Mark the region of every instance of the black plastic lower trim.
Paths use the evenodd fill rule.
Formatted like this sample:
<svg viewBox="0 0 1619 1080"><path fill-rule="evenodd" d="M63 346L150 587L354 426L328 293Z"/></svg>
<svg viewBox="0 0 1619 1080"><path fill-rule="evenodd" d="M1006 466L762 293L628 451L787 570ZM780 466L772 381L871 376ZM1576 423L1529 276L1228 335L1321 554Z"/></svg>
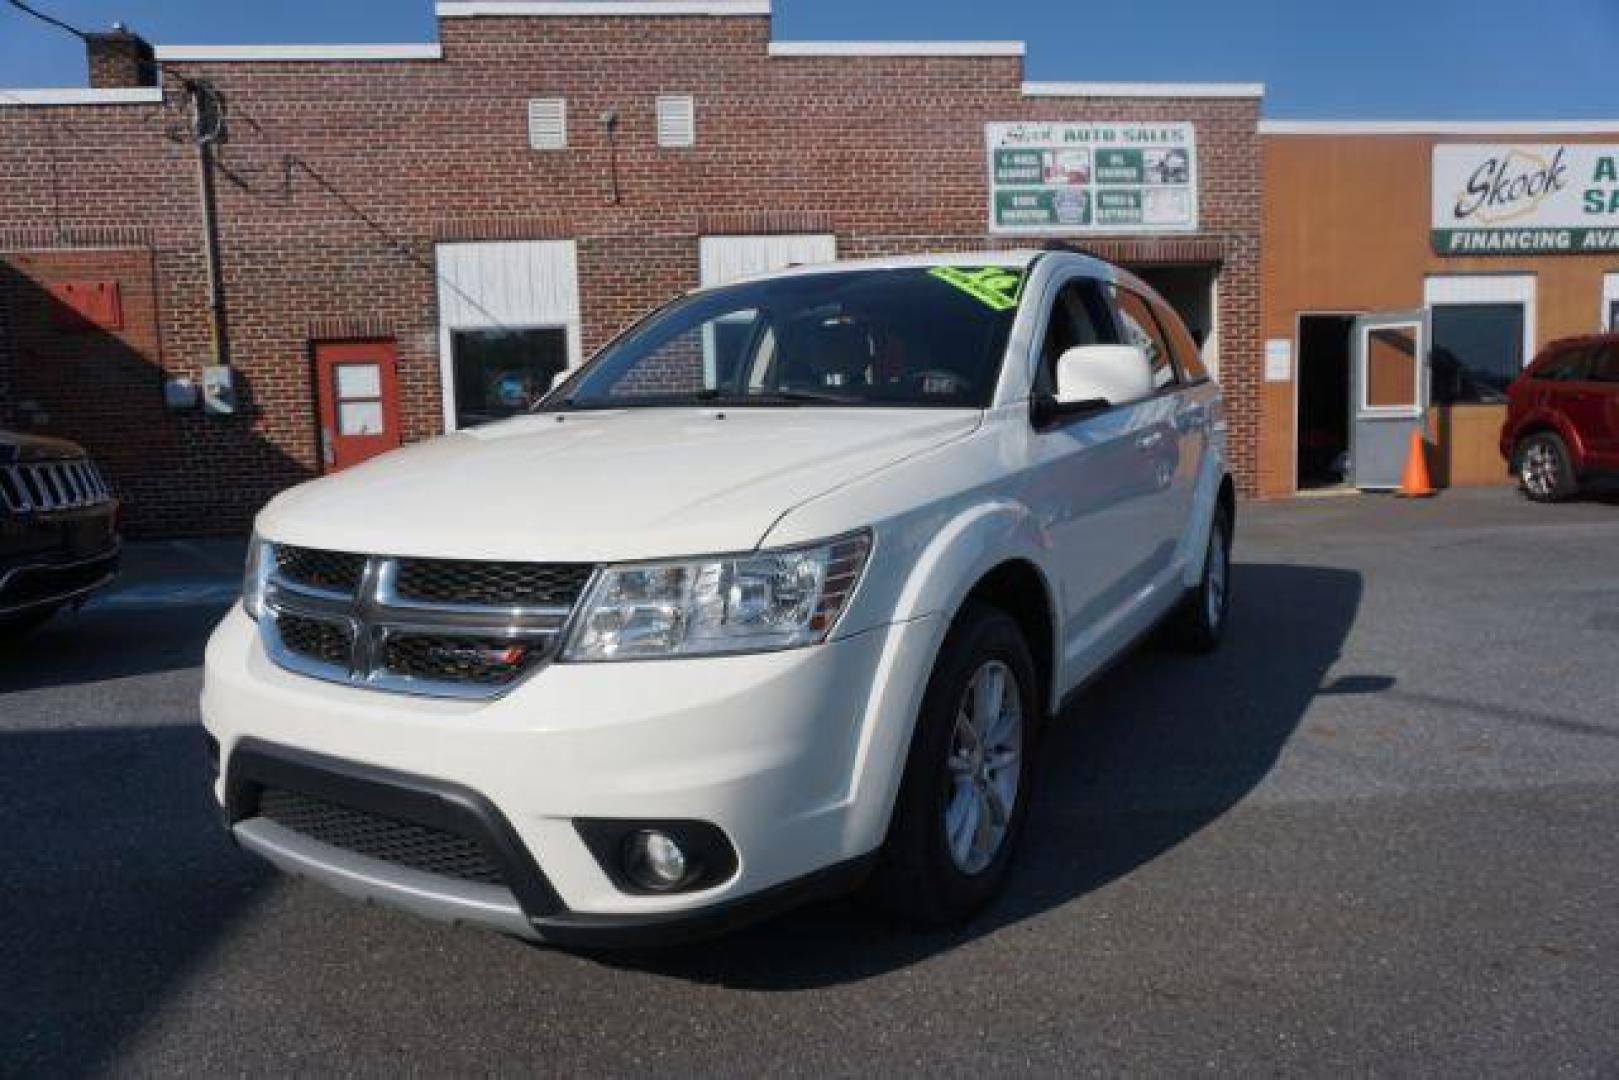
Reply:
<svg viewBox="0 0 1619 1080"><path fill-rule="evenodd" d="M568 912L531 919L537 933L546 944L585 950L604 949L661 948L705 939L734 931L812 902L847 894L862 885L875 866L881 850L833 865L799 878L744 896L692 911L651 914L604 915Z"/></svg>
<svg viewBox="0 0 1619 1080"><path fill-rule="evenodd" d="M268 786L300 792L354 809L434 829L470 840L481 846L529 918L536 920L565 910L564 905L504 816L485 796L459 785L271 744L250 738L238 742L227 762L226 815L228 826L258 815L260 793Z"/></svg>

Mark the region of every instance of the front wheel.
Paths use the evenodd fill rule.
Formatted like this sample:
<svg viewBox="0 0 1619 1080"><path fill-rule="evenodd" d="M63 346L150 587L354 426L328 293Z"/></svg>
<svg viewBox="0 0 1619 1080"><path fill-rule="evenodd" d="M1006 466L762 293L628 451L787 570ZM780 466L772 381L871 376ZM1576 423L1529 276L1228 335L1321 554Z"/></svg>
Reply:
<svg viewBox="0 0 1619 1080"><path fill-rule="evenodd" d="M872 897L890 910L925 923L946 924L966 920L991 902L1005 886L1026 815L1031 782L1031 751L1043 717L1043 701L1029 649L1016 621L998 608L974 602L965 608L949 632L925 693L882 861L872 883Z"/></svg>
<svg viewBox="0 0 1619 1080"><path fill-rule="evenodd" d="M1578 493L1578 482L1566 444L1558 435L1550 432L1543 432L1531 436L1523 442L1518 452L1518 468L1522 490L1533 501L1550 503L1569 499Z"/></svg>

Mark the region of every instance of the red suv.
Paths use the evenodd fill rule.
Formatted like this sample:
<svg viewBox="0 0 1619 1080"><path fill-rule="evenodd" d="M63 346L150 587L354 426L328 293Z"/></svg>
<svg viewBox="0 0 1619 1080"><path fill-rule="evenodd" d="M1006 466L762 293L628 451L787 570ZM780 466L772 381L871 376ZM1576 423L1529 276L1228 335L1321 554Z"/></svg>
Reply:
<svg viewBox="0 0 1619 1080"><path fill-rule="evenodd" d="M1619 332L1562 340L1549 344L1508 388L1509 411L1501 433L1501 451L1530 499L1546 503L1575 496L1585 482L1603 474L1619 477Z"/></svg>

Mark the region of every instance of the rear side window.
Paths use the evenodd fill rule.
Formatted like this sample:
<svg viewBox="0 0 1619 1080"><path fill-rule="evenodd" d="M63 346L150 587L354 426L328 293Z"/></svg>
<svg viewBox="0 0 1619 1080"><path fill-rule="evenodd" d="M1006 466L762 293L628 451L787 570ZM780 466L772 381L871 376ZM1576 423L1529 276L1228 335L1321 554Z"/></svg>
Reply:
<svg viewBox="0 0 1619 1080"><path fill-rule="evenodd" d="M1172 354L1164 333L1145 298L1127 288L1114 286L1113 291L1125 344L1137 345L1145 350L1152 365L1155 388L1162 389L1174 384L1177 380Z"/></svg>
<svg viewBox="0 0 1619 1080"><path fill-rule="evenodd" d="M1533 377L1538 380L1557 381L1577 381L1587 378L1588 362L1593 350L1588 347L1574 347L1562 350L1551 357L1536 368Z"/></svg>
<svg viewBox="0 0 1619 1080"><path fill-rule="evenodd" d="M1595 349L1591 358L1588 378L1593 381L1606 383L1619 384L1619 344L1609 344Z"/></svg>

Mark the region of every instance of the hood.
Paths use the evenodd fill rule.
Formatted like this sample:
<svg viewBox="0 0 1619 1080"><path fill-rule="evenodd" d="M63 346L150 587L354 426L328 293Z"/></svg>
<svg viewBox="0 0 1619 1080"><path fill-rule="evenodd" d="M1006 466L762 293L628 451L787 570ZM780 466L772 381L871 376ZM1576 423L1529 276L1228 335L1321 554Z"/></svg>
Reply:
<svg viewBox="0 0 1619 1080"><path fill-rule="evenodd" d="M783 514L810 499L970 432L982 421L979 411L797 408L658 409L530 415L404 448L342 473L294 489L275 499L260 516L259 527L266 537L303 546L381 554L546 561L613 561L751 550Z"/></svg>
<svg viewBox="0 0 1619 1080"><path fill-rule="evenodd" d="M85 455L81 447L67 440L0 430L0 464L81 459Z"/></svg>

